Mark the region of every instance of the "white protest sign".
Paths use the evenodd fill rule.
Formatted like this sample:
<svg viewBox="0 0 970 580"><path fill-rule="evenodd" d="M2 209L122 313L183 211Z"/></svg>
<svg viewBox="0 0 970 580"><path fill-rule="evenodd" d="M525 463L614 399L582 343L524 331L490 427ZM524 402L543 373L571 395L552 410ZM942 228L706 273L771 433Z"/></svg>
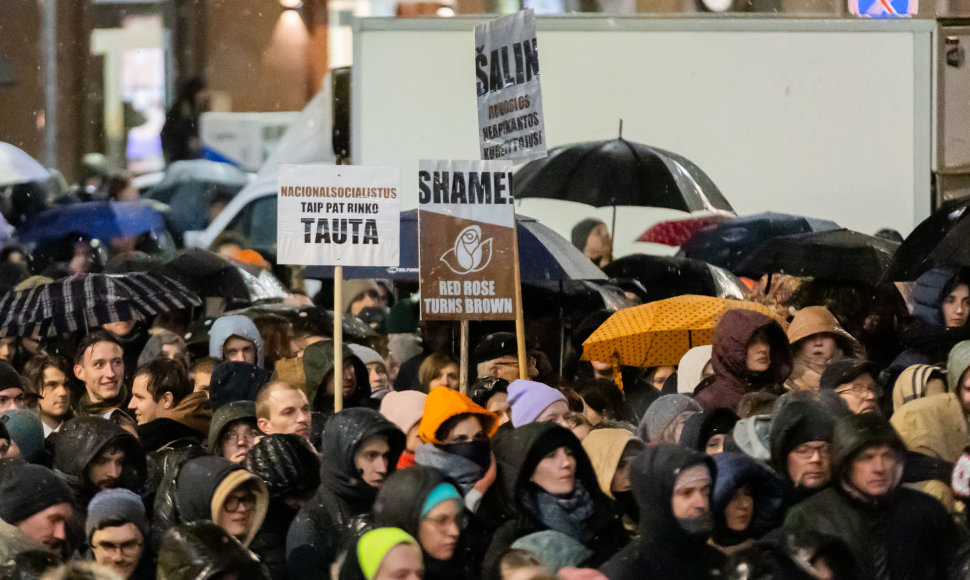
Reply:
<svg viewBox="0 0 970 580"><path fill-rule="evenodd" d="M482 159L508 159L518 163L546 157L547 153L539 73L539 61L534 11L529 9L496 19L475 27L475 62L477 82L479 134Z"/></svg>
<svg viewBox="0 0 970 580"><path fill-rule="evenodd" d="M400 250L400 201L398 196L400 175L399 168L375 166L348 166L317 164L281 164L279 168L278 223L278 262L282 264L362 266L398 266Z"/></svg>

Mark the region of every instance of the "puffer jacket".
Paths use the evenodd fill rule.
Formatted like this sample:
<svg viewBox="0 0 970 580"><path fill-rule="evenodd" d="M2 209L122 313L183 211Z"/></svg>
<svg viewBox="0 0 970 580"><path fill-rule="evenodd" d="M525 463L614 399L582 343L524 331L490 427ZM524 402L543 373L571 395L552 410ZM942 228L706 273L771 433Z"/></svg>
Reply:
<svg viewBox="0 0 970 580"><path fill-rule="evenodd" d="M286 540L287 532L298 511L287 503L287 498L305 499L314 494L320 483L320 460L317 454L303 438L294 434L273 434L264 437L249 451L243 464L247 470L263 480L269 491L270 499L269 510L262 526L250 545L251 549L267 567L273 580L283 580L287 579L286 562Z"/></svg>
<svg viewBox="0 0 970 580"><path fill-rule="evenodd" d="M782 483L777 476L753 459L741 453L727 452L712 456L717 469L711 506L715 524L712 542L726 553L730 553L732 547L738 546L748 540L756 539L779 526L782 520L783 494ZM753 515L747 530L738 532L728 528L725 519L725 509L741 488L747 488L753 499Z"/></svg>
<svg viewBox="0 0 970 580"><path fill-rule="evenodd" d="M673 578L689 580L705 580L714 578L724 562L724 556L716 549L708 544L706 535L691 534L684 530L673 514L672 501L674 487L680 471L701 464L708 466L713 481L717 480L715 463L707 456L699 452L668 444L648 446L631 467L633 490L640 508L640 537L606 562L599 570L611 580L629 580L643 578Z"/></svg>
<svg viewBox="0 0 970 580"><path fill-rule="evenodd" d="M228 535L221 527L209 521L200 521L180 525L172 528L165 534L158 557L158 580L214 580L218 578L233 577L242 579L269 580L269 574L259 560L237 540Z"/></svg>
<svg viewBox="0 0 970 580"><path fill-rule="evenodd" d="M761 390L781 394L782 386L792 371L792 359L787 336L781 326L772 318L755 311L734 308L725 313L714 329L711 365L714 372L704 388L694 398L704 409L725 408L737 413L737 406L743 394ZM771 364L765 372L753 373L747 370L746 361L748 345L755 333L762 329L767 332L770 349Z"/></svg>
<svg viewBox="0 0 970 580"><path fill-rule="evenodd" d="M309 346L305 349L303 357L304 372L306 380L306 394L313 410L329 415L333 414L333 398L325 393L326 382L334 367L334 347L332 342L320 341ZM347 409L355 407L378 408L380 401L375 399L371 399L371 390L369 380L369 372L364 364L348 347L343 346L343 356L345 361L349 359L355 370L356 388L352 394L343 398L343 408ZM334 382L339 385L339 380Z"/></svg>
<svg viewBox="0 0 970 580"><path fill-rule="evenodd" d="M179 472L183 464L190 460L205 455L204 449L198 445L165 449L159 452L152 464L157 470L152 473L150 481L157 480L154 497L146 498L146 507L151 509L151 523L152 531L151 535L152 551L157 553L162 537L166 530L177 525L180 521L175 495L177 488L176 484Z"/></svg>
<svg viewBox="0 0 970 580"><path fill-rule="evenodd" d="M321 484L311 499L301 508L288 531L286 540L287 568L290 579L318 578L321 573L327 574L341 552L348 547L345 542L353 535L349 533L354 518L370 511L378 490L361 479L354 461L354 456L361 443L371 436L381 435L387 438L390 448L388 475L395 469L398 459L405 447L405 435L398 427L372 409L350 408L334 415L323 431L321 445Z"/></svg>

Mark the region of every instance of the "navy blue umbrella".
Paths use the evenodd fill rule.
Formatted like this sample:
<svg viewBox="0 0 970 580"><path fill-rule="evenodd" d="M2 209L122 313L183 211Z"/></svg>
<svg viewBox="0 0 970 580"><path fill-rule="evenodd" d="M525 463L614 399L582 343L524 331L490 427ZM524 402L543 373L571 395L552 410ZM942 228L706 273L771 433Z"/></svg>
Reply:
<svg viewBox="0 0 970 580"><path fill-rule="evenodd" d="M781 236L832 230L840 228L832 221L772 212L758 214L733 218L710 228L701 229L683 245L678 255L703 261L736 272L741 261L763 245L767 241Z"/></svg>
<svg viewBox="0 0 970 580"><path fill-rule="evenodd" d="M605 274L567 240L533 218L517 216L521 280L527 282L538 281L607 279ZM388 278L404 281L415 281L419 279L417 210L401 212L400 233L400 263L398 267L343 267L344 279L369 278ZM304 272L304 277L314 279L333 279L333 266L308 266Z"/></svg>
<svg viewBox="0 0 970 580"><path fill-rule="evenodd" d="M163 217L159 212L145 204L137 202L96 201L59 206L49 209L30 219L16 231L20 241L29 243L62 237L72 233L79 234L106 241L118 237L136 236L148 232L162 234L166 232Z"/></svg>

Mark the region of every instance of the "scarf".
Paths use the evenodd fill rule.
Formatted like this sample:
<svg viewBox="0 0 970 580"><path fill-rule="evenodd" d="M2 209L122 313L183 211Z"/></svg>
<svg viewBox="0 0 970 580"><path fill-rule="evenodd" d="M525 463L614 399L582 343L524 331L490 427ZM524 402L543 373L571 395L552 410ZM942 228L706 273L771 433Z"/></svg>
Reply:
<svg viewBox="0 0 970 580"><path fill-rule="evenodd" d="M444 451L429 443L423 443L418 448L415 454L415 464L438 468L457 483L463 496L467 495L479 480L485 475L486 469L467 458Z"/></svg>
<svg viewBox="0 0 970 580"><path fill-rule="evenodd" d="M576 478L573 493L565 494L551 494L535 484L530 483L531 493L526 493L524 499L525 507L538 517L541 522L549 528L581 541L585 522L593 514L593 502L591 497L580 480Z"/></svg>

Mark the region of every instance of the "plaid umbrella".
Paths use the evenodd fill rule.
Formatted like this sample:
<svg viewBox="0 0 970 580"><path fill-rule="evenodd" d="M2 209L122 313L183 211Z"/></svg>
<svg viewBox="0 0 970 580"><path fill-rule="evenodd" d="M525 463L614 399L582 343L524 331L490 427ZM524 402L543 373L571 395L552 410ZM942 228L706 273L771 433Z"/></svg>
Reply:
<svg viewBox="0 0 970 580"><path fill-rule="evenodd" d="M199 297L175 280L142 272L122 274L83 274L73 276L26 290L9 292L0 299L0 336L17 335L38 338L97 327L110 322L147 319L160 313L201 305Z"/></svg>
<svg viewBox="0 0 970 580"><path fill-rule="evenodd" d="M620 365L645 367L671 365L677 365L680 359L690 348L711 344L714 327L724 313L732 309L754 310L773 317L774 313L769 308L758 303L695 295L683 295L621 310L609 317L583 344L583 359L602 362L614 362Z"/></svg>

